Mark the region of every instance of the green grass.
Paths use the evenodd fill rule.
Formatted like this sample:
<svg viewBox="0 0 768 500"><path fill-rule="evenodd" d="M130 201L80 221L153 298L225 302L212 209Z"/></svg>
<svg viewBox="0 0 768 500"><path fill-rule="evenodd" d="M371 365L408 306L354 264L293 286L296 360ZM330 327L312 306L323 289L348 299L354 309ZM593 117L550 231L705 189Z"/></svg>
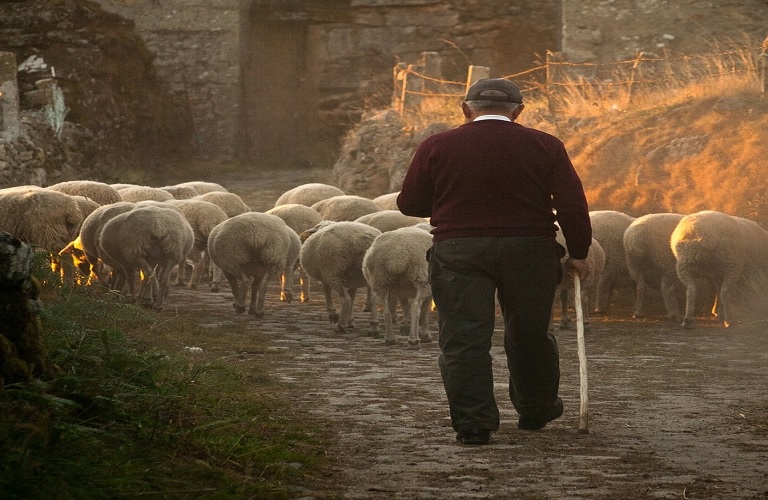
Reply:
<svg viewBox="0 0 768 500"><path fill-rule="evenodd" d="M280 386L265 372L245 371L215 359L192 361L190 356L170 355L157 348L144 347L139 339L153 330L174 328L172 322L158 323L153 314L128 304L118 295L96 287L66 288L44 279L42 323L51 359L58 368L50 379L11 385L0 393L0 490L2 498L108 498L150 496L185 498L287 498L302 479L322 465L322 439L314 429L302 427L301 419L292 419L287 403L275 396Z"/></svg>

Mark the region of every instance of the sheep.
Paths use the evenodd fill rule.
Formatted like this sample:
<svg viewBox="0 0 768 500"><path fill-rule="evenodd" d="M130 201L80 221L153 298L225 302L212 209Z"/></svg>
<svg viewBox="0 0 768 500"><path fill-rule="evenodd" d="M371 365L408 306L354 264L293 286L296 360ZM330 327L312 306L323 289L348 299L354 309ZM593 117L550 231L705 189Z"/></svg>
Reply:
<svg viewBox="0 0 768 500"><path fill-rule="evenodd" d="M172 185L174 186L164 186L159 188L171 194L173 198L178 200L185 199L189 199L197 196L202 194L190 186Z"/></svg>
<svg viewBox="0 0 768 500"><path fill-rule="evenodd" d="M134 203L147 200L162 202L173 199L173 195L163 189L146 186L132 186L130 187L125 187L118 190L121 196L122 201L134 202Z"/></svg>
<svg viewBox="0 0 768 500"><path fill-rule="evenodd" d="M357 288L369 286L362 272L362 262L366 252L380 231L366 224L352 221L343 221L339 222L323 221L315 228L304 232L305 238L300 254L300 264L310 277L321 282L325 296L326 308L330 322L336 324L335 331L344 332L348 328L354 328L354 317L352 309ZM337 314L333 302L332 294L334 290L342 299L341 314Z"/></svg>
<svg viewBox="0 0 768 500"><path fill-rule="evenodd" d="M204 181L187 181L174 185L177 187L189 187L195 190L199 194L205 194L211 192L226 192L228 191L225 187L220 184L214 182Z"/></svg>
<svg viewBox="0 0 768 500"><path fill-rule="evenodd" d="M432 245L432 238L429 233L415 227L404 227L381 233L375 239L364 255L363 264L363 274L373 293L371 308L374 316L378 318L377 302L381 298L384 312L385 330L385 343L390 344L396 343L393 325L391 301L406 298L412 301L410 309L411 313L409 334L407 347L411 349L419 349L419 341L430 342L432 338L428 330L429 316L432 296L428 278L428 263L425 257L427 252ZM378 319L374 323L374 331L378 330Z"/></svg>
<svg viewBox="0 0 768 500"><path fill-rule="evenodd" d="M396 200L400 192L389 193L373 198L374 203L375 203L383 210L399 210Z"/></svg>
<svg viewBox="0 0 768 500"><path fill-rule="evenodd" d="M355 219L358 222L364 223L376 228L383 232L385 232L400 228L407 227L426 222L423 218L404 215L398 210L381 209L381 210L364 215Z"/></svg>
<svg viewBox="0 0 768 500"><path fill-rule="evenodd" d="M613 291L618 288L626 288L632 285L627 267L623 242L624 231L636 218L621 212L609 210L590 211L590 216L594 240L598 241L605 254L605 265L596 284L594 313L603 314L608 312Z"/></svg>
<svg viewBox="0 0 768 500"><path fill-rule="evenodd" d="M367 224L383 232L385 232L404 227L412 226L426 222L423 218L408 216L403 214L398 210L386 210L382 210L364 215L356 219L356 221ZM404 319L411 316L410 305L410 301L403 297L400 303L402 307ZM369 286L368 294L364 311L369 311L371 306L371 291ZM398 301L391 301L392 311L390 313L394 315Z"/></svg>
<svg viewBox="0 0 768 500"><path fill-rule="evenodd" d="M299 234L317 225L323 220L319 213L314 209L305 205L292 203L288 204L279 205L265 212L280 217L288 226ZM311 287L309 277L297 261L296 270L298 270L301 290L300 295L300 302L305 303L310 301Z"/></svg>
<svg viewBox="0 0 768 500"><path fill-rule="evenodd" d="M670 246L671 234L684 215L677 213L658 213L644 215L634 220L626 229L623 239L627 268L630 276L636 285L635 302L633 318L642 318L645 314L645 304L649 289L656 289L661 291L667 317L672 318L679 322L683 320L677 298L678 292L683 286L677 276L675 257Z"/></svg>
<svg viewBox="0 0 768 500"><path fill-rule="evenodd" d="M605 253L598 241L593 236L587 257L587 261L591 269L591 273L586 279L582 281L582 303L583 317L585 325L589 322L589 309L596 287L605 264ZM565 263L569 256L566 249L566 254L561 258L562 275L563 277L556 290L556 297L559 297L560 301L561 316L559 325L561 329L571 327L572 321L568 314L568 307L572 300L572 294L574 290L574 283L570 273L565 267ZM565 248L567 247L562 231L558 229L556 236L556 240Z"/></svg>
<svg viewBox="0 0 768 500"><path fill-rule="evenodd" d="M129 202L118 202L112 204L100 206L84 219L77 237L69 243L60 253L71 255L77 267L88 277L95 276L100 283L107 283L101 268L101 261L99 257L99 236L104 224L113 217L133 209L136 204Z"/></svg>
<svg viewBox="0 0 768 500"><path fill-rule="evenodd" d="M74 180L57 183L47 187L47 189L57 191L71 195L78 195L92 200L99 205L104 205L118 202L123 200L117 189L105 183L87 180Z"/></svg>
<svg viewBox="0 0 768 500"><path fill-rule="evenodd" d="M184 199L165 202L179 209L194 231L194 243L191 251L187 256L188 260L192 262L192 273L186 287L193 289L197 287L204 271L210 260L207 249L209 236L215 226L228 219L227 214L219 207L213 203L197 199ZM218 291L221 272L217 265L213 270L212 291ZM180 286L184 284L185 266L180 265L177 273L175 285Z"/></svg>
<svg viewBox="0 0 768 500"><path fill-rule="evenodd" d="M325 220L336 221L353 221L364 215L382 210L370 199L364 197L353 195L340 195L324 199L312 205Z"/></svg>
<svg viewBox="0 0 768 500"><path fill-rule="evenodd" d="M78 241L79 236L58 253L57 257L53 259L52 266L54 270L59 272L63 283L74 283L79 281L76 269L80 269L85 279L82 281L87 281L91 275L89 266L83 266L82 253L79 257L74 255L74 243ZM77 195L71 195L77 203L84 221L93 211L102 206L89 198Z"/></svg>
<svg viewBox="0 0 768 500"><path fill-rule="evenodd" d="M692 326L698 290L697 278L704 277L714 282L717 292L716 301L720 318L724 327L728 328L734 321L734 311L735 295L738 291L737 283L745 278L758 279L764 277L768 268L768 233L755 222L745 219L710 210L706 210L684 216L675 227L670 238L670 247L676 259L676 270L679 278L686 288L686 308L682 326L687 329Z"/></svg>
<svg viewBox="0 0 768 500"><path fill-rule="evenodd" d="M338 187L322 183L307 183L295 187L286 191L279 196L275 203L275 207L286 204L300 204L308 206L312 206L319 201L334 196L347 194Z"/></svg>
<svg viewBox="0 0 768 500"><path fill-rule="evenodd" d="M233 217L251 211L251 209L242 199L239 195L226 191L212 191L198 195L191 199L206 201L210 202L218 206L226 213L228 217Z"/></svg>
<svg viewBox="0 0 768 500"><path fill-rule="evenodd" d="M142 272L142 284L139 299L142 304L161 310L169 287L171 270L183 261L190 251L194 242L194 233L191 226L176 208L144 205L115 216L104 224L99 237L100 257L115 270L118 276L115 289L121 290L123 284L133 296L133 282L137 270Z"/></svg>
<svg viewBox="0 0 768 500"><path fill-rule="evenodd" d="M221 268L231 287L235 300L233 306L237 314L244 314L248 280L251 280L251 296L248 313L260 318L264 315L265 294L269 278L283 274L288 269L293 270L301 247L299 236L277 216L258 212L248 212L229 218L215 227L209 237L208 250L212 262ZM291 294L292 284L292 271L288 279L282 284L282 293Z"/></svg>
<svg viewBox="0 0 768 500"><path fill-rule="evenodd" d="M75 198L67 194L33 186L0 189L0 230L7 232L22 241L52 253L57 254L76 238L83 219L83 215Z"/></svg>

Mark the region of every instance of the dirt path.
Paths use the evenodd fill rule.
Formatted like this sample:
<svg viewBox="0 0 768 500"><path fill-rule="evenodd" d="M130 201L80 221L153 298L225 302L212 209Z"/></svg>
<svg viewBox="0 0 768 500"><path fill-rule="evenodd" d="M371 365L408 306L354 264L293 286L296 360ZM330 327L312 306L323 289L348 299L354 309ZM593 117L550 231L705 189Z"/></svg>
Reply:
<svg viewBox="0 0 768 500"><path fill-rule="evenodd" d="M394 347L366 335L367 325L360 297L355 308L359 329L344 335L332 332L318 288L311 303L279 303L276 286L267 300L265 317L261 320L233 313L227 287L220 293L172 289L167 311L191 306L206 312L212 322L229 322L245 342L252 333L266 339L269 356L249 352L246 345L233 350L214 339L200 338L200 347L233 362L268 362L272 373L284 382L297 418L309 418L328 429L337 439L328 452L335 460L326 478L296 494L296 498L407 499L488 498L496 499L595 498L670 498L705 499L768 498L768 334L763 327L740 327L726 332L713 321L702 321L698 327L686 331L661 320L635 321L625 314L594 320L586 339L589 364L590 434L578 434L579 383L575 331L558 332L561 355L561 393L565 406L564 416L536 433L516 429L517 416L508 399L505 362L500 337L493 348L497 398L502 414L502 426L488 447L468 447L455 442L436 361L438 349L435 343L423 344L419 351L406 350L404 338ZM259 188L234 180L224 185L246 198L257 211L268 208L290 179L273 180L256 179Z"/></svg>

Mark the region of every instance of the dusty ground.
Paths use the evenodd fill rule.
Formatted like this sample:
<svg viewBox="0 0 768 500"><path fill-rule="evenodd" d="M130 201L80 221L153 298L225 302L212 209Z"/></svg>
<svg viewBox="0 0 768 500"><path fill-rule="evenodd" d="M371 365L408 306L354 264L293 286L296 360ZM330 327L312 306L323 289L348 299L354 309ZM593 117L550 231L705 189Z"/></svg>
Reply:
<svg viewBox="0 0 768 500"><path fill-rule="evenodd" d="M590 498L672 498L703 499L768 498L768 334L764 325L744 325L725 331L714 320L702 319L696 328L684 330L658 317L640 321L630 319L626 301L615 303L613 316L595 319L585 338L589 372L589 434L578 434L579 380L575 330L558 332L561 357L561 395L565 404L565 415L537 433L517 430L517 416L508 399L505 362L500 336L493 349L497 397L503 421L489 446L473 447L457 444L449 422L447 406L436 363L437 343L422 344L420 351L406 350L404 338L394 348L366 335L368 324L360 296L355 310L359 329L345 334L333 333L317 286L311 303L279 303L276 284L267 300L266 315L261 320L233 313L227 287L220 293L172 289L164 315L182 314L187 307L204 310L211 324L231 324L232 339L208 338L204 333L195 338L204 355L238 363L267 363L271 372L285 384L285 397L293 402L295 418L310 419L336 437L327 452L334 460L326 475L296 493L295 498L408 499L487 498L499 499ZM289 177L256 175L248 179L231 179L222 182L260 211L269 208L278 194L294 185ZM248 339L262 341L267 349L253 350ZM314 174L301 182L323 181L321 174Z"/></svg>

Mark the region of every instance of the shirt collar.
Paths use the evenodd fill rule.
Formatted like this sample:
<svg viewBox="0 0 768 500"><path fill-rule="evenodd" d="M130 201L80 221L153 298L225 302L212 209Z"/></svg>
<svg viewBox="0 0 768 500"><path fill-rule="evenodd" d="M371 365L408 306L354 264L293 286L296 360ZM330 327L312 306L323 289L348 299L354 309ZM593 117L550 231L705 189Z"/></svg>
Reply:
<svg viewBox="0 0 768 500"><path fill-rule="evenodd" d="M482 115L477 117L472 121L491 120L500 120L509 122L513 121L510 118L502 115L488 114L486 115Z"/></svg>

